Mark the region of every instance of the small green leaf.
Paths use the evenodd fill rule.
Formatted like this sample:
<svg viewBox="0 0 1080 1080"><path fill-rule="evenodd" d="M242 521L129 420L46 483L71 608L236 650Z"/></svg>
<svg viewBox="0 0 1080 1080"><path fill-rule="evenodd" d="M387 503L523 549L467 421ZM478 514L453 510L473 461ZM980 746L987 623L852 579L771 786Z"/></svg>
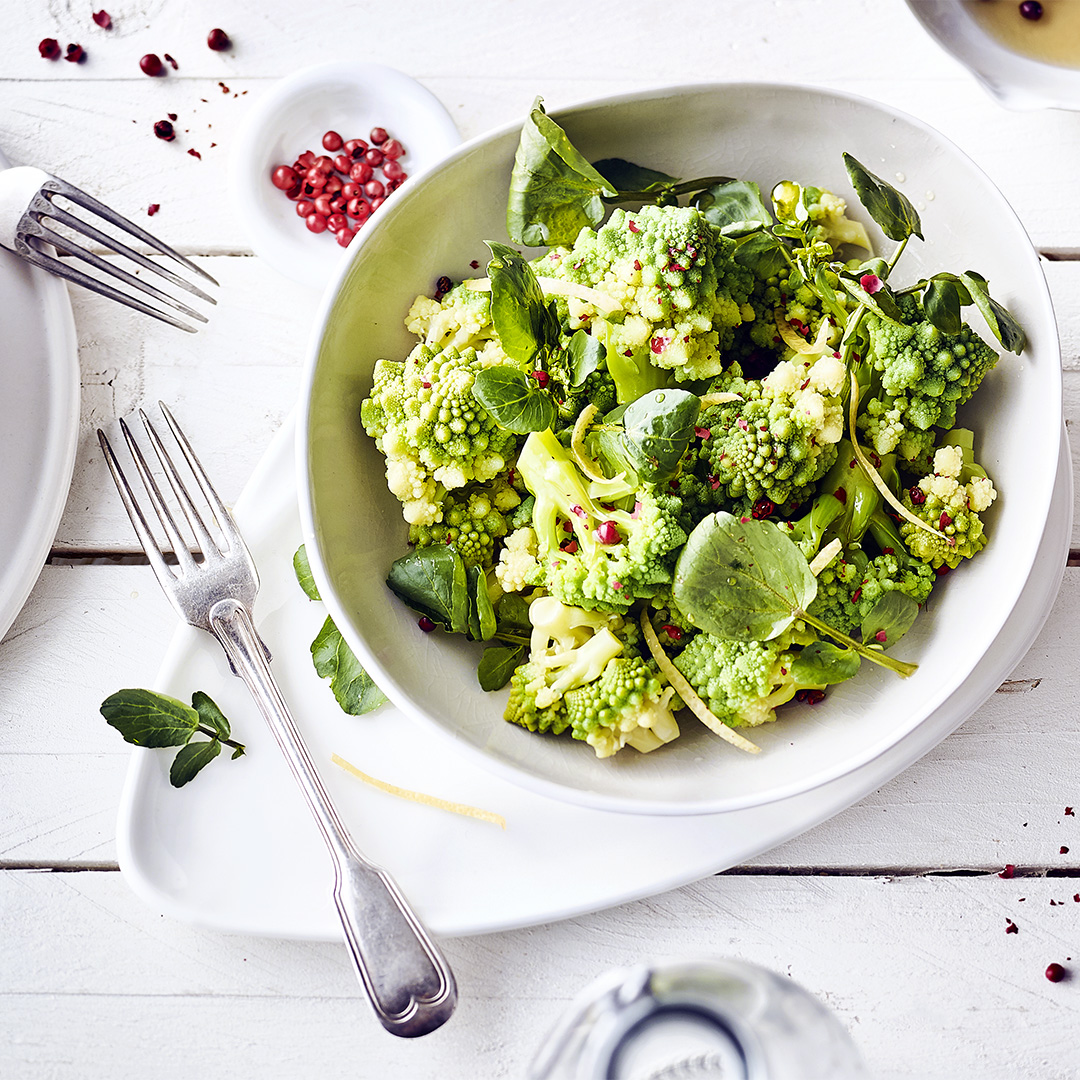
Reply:
<svg viewBox="0 0 1080 1080"><path fill-rule="evenodd" d="M192 697L192 705L195 709L203 726L216 732L219 738L228 739L231 733L229 722L216 704L208 695L201 691L196 691Z"/></svg>
<svg viewBox="0 0 1080 1080"><path fill-rule="evenodd" d="M293 555L293 567L296 578L302 589L309 599L320 602L321 597L311 571L305 545L301 545Z"/></svg>
<svg viewBox="0 0 1080 1080"><path fill-rule="evenodd" d="M862 622L861 633L863 642L868 645L879 644L884 648L889 648L899 640L910 628L918 614L918 605L914 600L897 590L890 590L882 595L874 605Z"/></svg>
<svg viewBox="0 0 1080 1080"><path fill-rule="evenodd" d="M496 635L496 615L487 588L486 576L482 568L475 566L466 566L469 585L470 599L468 621L469 636L475 641L488 641Z"/></svg>
<svg viewBox="0 0 1080 1080"><path fill-rule="evenodd" d="M351 715L362 715L373 710L388 700L359 662L329 616L310 647L315 668L320 677L330 679L330 687L342 710Z"/></svg>
<svg viewBox="0 0 1080 1080"><path fill-rule="evenodd" d="M599 225L607 211L602 196L615 196L616 190L574 147L560 126L544 113L542 98L537 97L521 132L510 183L507 211L507 233L513 242L529 245L572 246L582 227Z"/></svg>
<svg viewBox="0 0 1080 1080"><path fill-rule="evenodd" d="M531 363L539 352L556 348L559 341L560 328L553 304L546 301L532 268L520 254L508 246L492 241L486 241L492 255L487 268L491 286L490 312L492 321L506 356L524 365Z"/></svg>
<svg viewBox="0 0 1080 1080"><path fill-rule="evenodd" d="M182 746L188 742L198 726L199 716L195 709L172 697L143 689L126 689L111 695L100 705L100 710L109 725L117 729L128 743L148 747Z"/></svg>
<svg viewBox="0 0 1080 1080"><path fill-rule="evenodd" d="M203 768L219 755L221 747L220 741L215 739L208 741L201 740L187 744L178 752L170 768L170 783L176 788L182 787L195 777Z"/></svg>
<svg viewBox="0 0 1080 1080"><path fill-rule="evenodd" d="M679 183L678 178L646 167L640 166L620 158L608 158L593 163L592 168L603 177L616 192L623 193L637 192L646 193L661 191L665 188Z"/></svg>
<svg viewBox="0 0 1080 1080"><path fill-rule="evenodd" d="M582 329L578 329L571 337L566 350L569 362L570 385L575 388L580 387L591 373L599 369L606 356L606 350L602 343Z"/></svg>
<svg viewBox="0 0 1080 1080"><path fill-rule="evenodd" d="M716 185L697 195L693 201L705 218L726 236L739 237L754 233L772 224L773 219L763 200L759 185L749 181L735 180L724 184Z"/></svg>
<svg viewBox="0 0 1080 1080"><path fill-rule="evenodd" d="M482 689L489 691L499 690L508 683L514 671L524 660L526 649L524 645L509 646L495 645L486 648L479 662L477 670L478 681Z"/></svg>
<svg viewBox="0 0 1080 1080"><path fill-rule="evenodd" d="M624 438L627 451L641 480L653 484L664 483L674 476L694 436L701 403L697 396L684 390L670 389L655 391L642 396L627 406L622 418Z"/></svg>
<svg viewBox="0 0 1080 1080"><path fill-rule="evenodd" d="M961 281L969 290L972 300L983 316L992 332L1005 349L1019 355L1023 352L1027 341L1025 332L1020 324L1007 309L991 298L987 280L974 271L967 271L961 275Z"/></svg>
<svg viewBox="0 0 1080 1080"><path fill-rule="evenodd" d="M411 607L451 632L465 633L468 629L469 596L466 570L463 560L452 546L439 544L420 548L396 560L391 566L386 583L396 595Z"/></svg>
<svg viewBox="0 0 1080 1080"><path fill-rule="evenodd" d="M777 275L787 264L786 248L782 242L770 232L757 232L738 242L733 255L736 262L752 271L755 275L763 280Z"/></svg>
<svg viewBox="0 0 1080 1080"><path fill-rule="evenodd" d="M928 283L922 298L923 311L930 322L945 334L952 335L959 334L962 327L961 298L956 283L947 280L933 279Z"/></svg>
<svg viewBox="0 0 1080 1080"><path fill-rule="evenodd" d="M499 426L511 432L522 434L550 429L557 419L557 409L550 393L540 388L536 381L519 369L508 365L499 365L481 369L475 377L472 389L473 396L490 414Z"/></svg>
<svg viewBox="0 0 1080 1080"><path fill-rule="evenodd" d="M844 681L854 676L862 664L859 656L853 649L840 647L828 642L816 641L802 649L791 664L790 673L795 683L801 687L822 687Z"/></svg>
<svg viewBox="0 0 1080 1080"><path fill-rule="evenodd" d="M843 158L853 187L862 204L889 239L900 242L914 235L923 240L919 215L910 201L900 192L868 170L850 154L844 153Z"/></svg>
<svg viewBox="0 0 1080 1080"><path fill-rule="evenodd" d="M772 522L737 518L723 511L704 518L693 530L676 563L673 588L675 604L695 626L719 637L740 640L767 640L777 636L804 610L816 594L817 582L798 546Z"/></svg>
<svg viewBox="0 0 1080 1080"><path fill-rule="evenodd" d="M519 593L508 593L501 597L499 601L496 614L500 630L514 630L523 631L527 636L532 630L532 626L529 616L529 604Z"/></svg>

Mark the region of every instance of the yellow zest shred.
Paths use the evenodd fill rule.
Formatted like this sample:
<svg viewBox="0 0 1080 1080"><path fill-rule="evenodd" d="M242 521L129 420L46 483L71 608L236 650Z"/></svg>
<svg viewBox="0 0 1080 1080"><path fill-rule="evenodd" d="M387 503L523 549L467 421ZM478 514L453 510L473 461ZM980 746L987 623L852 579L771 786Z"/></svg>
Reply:
<svg viewBox="0 0 1080 1080"><path fill-rule="evenodd" d="M434 807L442 810L488 822L497 825L505 831L506 827L506 818L492 812L467 805L448 801L425 794L398 787L375 778L363 772L337 754L332 754L332 762L344 770L371 786L396 797Z"/></svg>
<svg viewBox="0 0 1080 1080"><path fill-rule="evenodd" d="M779 334L786 345L797 353L809 356L822 356L827 349L827 339L830 328L828 322L824 319L814 342L808 342L793 329L780 310L776 309L774 313L774 320Z"/></svg>
<svg viewBox="0 0 1080 1080"><path fill-rule="evenodd" d="M950 546L955 546L955 540L931 526L908 510L894 494L873 466L860 446L857 438L856 419L860 393L856 375L852 371L849 415L850 439L856 459L865 473L886 501L908 522L940 538Z"/></svg>
<svg viewBox="0 0 1080 1080"><path fill-rule="evenodd" d="M702 411L715 405L728 403L743 400L742 396L736 393L730 392L716 392L700 396Z"/></svg>
<svg viewBox="0 0 1080 1080"><path fill-rule="evenodd" d="M737 748L752 754L760 753L761 748L731 729L715 716L679 670L674 665L661 646L646 610L642 610L640 618L641 628L650 652L664 675L688 708L714 733Z"/></svg>
<svg viewBox="0 0 1080 1080"><path fill-rule="evenodd" d="M821 550L809 565L811 573L816 577L835 559L842 549L842 541L838 538L834 538L826 547Z"/></svg>
<svg viewBox="0 0 1080 1080"><path fill-rule="evenodd" d="M588 428L599 411L595 404L589 404L579 415L573 429L571 440L571 449L583 473L593 480L598 481L603 481L607 479L601 471L597 462L589 456L584 445L584 439Z"/></svg>

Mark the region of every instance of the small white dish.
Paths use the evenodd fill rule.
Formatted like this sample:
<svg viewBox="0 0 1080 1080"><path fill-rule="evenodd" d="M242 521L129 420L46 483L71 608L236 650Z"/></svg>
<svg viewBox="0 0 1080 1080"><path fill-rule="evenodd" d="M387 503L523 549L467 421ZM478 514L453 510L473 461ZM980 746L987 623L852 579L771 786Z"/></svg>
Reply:
<svg viewBox="0 0 1080 1080"><path fill-rule="evenodd" d="M1080 69L1058 66L1033 59L1007 48L988 33L967 10L961 0L906 0L912 13L938 44L969 70L992 97L1005 107L1020 110L1054 108L1080 110Z"/></svg>
<svg viewBox="0 0 1080 1080"><path fill-rule="evenodd" d="M406 152L401 161L410 179L429 169L462 141L450 115L436 97L410 77L390 67L352 61L336 61L305 68L281 80L255 102L235 144L230 164L230 189L233 206L255 253L287 277L319 290L331 279L345 252L328 233L311 234L296 213L296 204L270 182L275 166L292 164L305 149L323 155L322 135L332 129L346 139L367 138L373 127L381 126L404 145Z"/></svg>
<svg viewBox="0 0 1080 1080"><path fill-rule="evenodd" d="M24 604L45 563L67 499L76 453L80 412L80 375L75 330L68 294L63 281L34 268L7 249L0 249L0 424L0 508L0 634L2 638ZM9 164L0 152L0 170Z"/></svg>

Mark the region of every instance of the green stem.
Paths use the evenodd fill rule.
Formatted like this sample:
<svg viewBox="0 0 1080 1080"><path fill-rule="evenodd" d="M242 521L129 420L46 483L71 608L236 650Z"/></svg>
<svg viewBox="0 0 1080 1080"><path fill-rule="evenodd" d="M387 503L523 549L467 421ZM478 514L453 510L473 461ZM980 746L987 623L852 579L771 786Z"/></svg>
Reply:
<svg viewBox="0 0 1080 1080"><path fill-rule="evenodd" d="M714 176L683 182L670 187L664 187L648 191L628 192L617 192L613 195L602 196L604 203L633 202L649 203L662 196L677 196L706 189L715 185L731 182L733 178L725 176Z"/></svg>
<svg viewBox="0 0 1080 1080"><path fill-rule="evenodd" d="M210 729L200 724L196 726L196 730L235 749L245 750L244 745L228 738L223 738L216 730Z"/></svg>
<svg viewBox="0 0 1080 1080"><path fill-rule="evenodd" d="M910 237L906 236L900 243L888 261L888 264L890 271L894 268L899 258L902 254L907 244Z"/></svg>
<svg viewBox="0 0 1080 1080"><path fill-rule="evenodd" d="M795 616L843 645L856 651L860 656L905 678L913 674L917 669L918 665L898 660L878 650L869 648L856 640L831 627L821 620L803 611L798 611Z"/></svg>

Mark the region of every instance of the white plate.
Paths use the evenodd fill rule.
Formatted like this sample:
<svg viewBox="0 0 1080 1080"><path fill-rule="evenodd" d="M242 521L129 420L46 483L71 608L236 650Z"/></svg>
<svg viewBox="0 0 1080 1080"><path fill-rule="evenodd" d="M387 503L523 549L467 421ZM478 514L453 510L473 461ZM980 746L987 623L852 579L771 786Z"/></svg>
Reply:
<svg viewBox="0 0 1080 1080"><path fill-rule="evenodd" d="M67 291L62 281L32 267L10 251L0 248L0 463L0 639L4 635L25 602L44 565L64 509L74 466L80 411L80 377L75 330ZM0 153L0 169L9 165Z"/></svg>
<svg viewBox="0 0 1080 1080"><path fill-rule="evenodd" d="M290 425L277 437L236 505L236 517L251 547L264 582L256 613L280 683L345 821L362 849L392 873L432 930L445 935L477 934L552 921L657 893L736 865L823 821L879 787L949 734L991 694L1032 644L1054 601L1068 548L1072 509L1071 463L1063 432L1051 515L1030 578L1004 630L954 695L888 752L839 780L789 799L726 814L674 817L628 815L587 809L544 797L494 775L391 705L360 718L343 715L313 670L307 648L326 615L321 604L308 602L293 579L290 556L300 542ZM275 744L239 680L230 676L221 648L208 635L184 626L177 631L155 683L158 689L187 700L197 688L206 691L223 707L249 754L236 762L220 758L182 790L169 787L170 751L134 750L118 821L119 860L127 882L153 909L186 922L221 930L270 936L334 940L341 937L330 896L332 873L323 844ZM378 779L504 814L508 829L406 802L367 787L329 763L335 752Z"/></svg>
<svg viewBox="0 0 1080 1080"><path fill-rule="evenodd" d="M331 235L310 233L295 213L295 204L269 182L276 165L290 164L305 150L337 156L324 150L320 139L327 130L336 130L345 139L366 138L374 126L382 126L407 149L401 162L411 179L429 169L462 141L447 110L430 92L406 74L386 66L350 61L338 61L305 68L278 82L255 102L234 145L230 161L230 186L234 211L246 232L253 250L281 273L312 288L323 288L346 253Z"/></svg>

